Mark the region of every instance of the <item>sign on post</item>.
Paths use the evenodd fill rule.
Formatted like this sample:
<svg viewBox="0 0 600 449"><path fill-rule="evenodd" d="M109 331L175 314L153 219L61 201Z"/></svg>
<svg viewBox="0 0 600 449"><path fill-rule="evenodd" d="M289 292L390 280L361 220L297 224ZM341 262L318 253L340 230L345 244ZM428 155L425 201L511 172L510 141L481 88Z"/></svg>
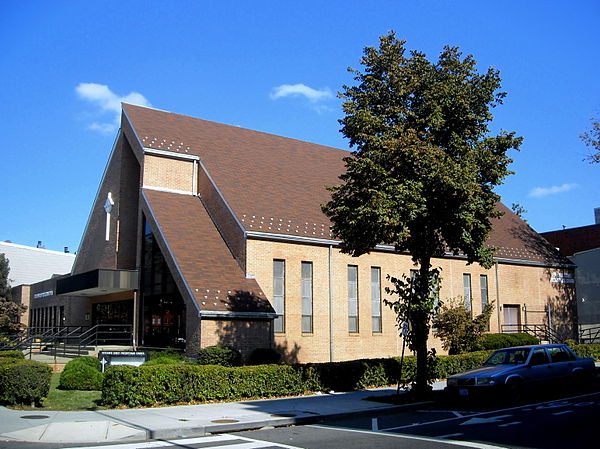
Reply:
<svg viewBox="0 0 600 449"><path fill-rule="evenodd" d="M145 351L100 351L98 356L101 366L101 371L105 372L106 368L113 365L122 365L139 366L149 359L148 353Z"/></svg>

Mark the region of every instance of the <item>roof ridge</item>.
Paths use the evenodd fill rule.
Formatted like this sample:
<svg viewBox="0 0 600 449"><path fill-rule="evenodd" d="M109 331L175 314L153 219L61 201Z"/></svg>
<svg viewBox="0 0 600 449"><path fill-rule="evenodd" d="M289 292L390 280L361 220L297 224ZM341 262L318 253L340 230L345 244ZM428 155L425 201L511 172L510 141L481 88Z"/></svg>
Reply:
<svg viewBox="0 0 600 449"><path fill-rule="evenodd" d="M76 253L67 253L63 251L46 249L47 248L39 248L5 241L1 241L0 244L9 246L17 248L24 249L52 254L69 256L74 257Z"/></svg>
<svg viewBox="0 0 600 449"><path fill-rule="evenodd" d="M232 128L246 132L255 133L259 135L263 135L280 139L284 139L317 146L334 150L350 153L351 150L326 145L296 138L284 136L272 133L230 124L200 118L189 115L182 114L156 108L125 103L121 103L123 107L131 107L150 110L188 119L196 121L214 124L214 125ZM131 125L135 127L134 123Z"/></svg>

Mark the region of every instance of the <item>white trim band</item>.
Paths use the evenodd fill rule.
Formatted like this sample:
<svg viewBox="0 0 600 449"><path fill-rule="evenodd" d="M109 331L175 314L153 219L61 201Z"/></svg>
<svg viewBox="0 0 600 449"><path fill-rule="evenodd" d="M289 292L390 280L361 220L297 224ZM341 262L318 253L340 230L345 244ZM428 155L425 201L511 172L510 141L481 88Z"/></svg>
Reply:
<svg viewBox="0 0 600 449"><path fill-rule="evenodd" d="M176 152L169 151L156 149L153 148L143 147L144 154L151 154L177 159L199 161L200 157L196 155L188 154L184 154Z"/></svg>

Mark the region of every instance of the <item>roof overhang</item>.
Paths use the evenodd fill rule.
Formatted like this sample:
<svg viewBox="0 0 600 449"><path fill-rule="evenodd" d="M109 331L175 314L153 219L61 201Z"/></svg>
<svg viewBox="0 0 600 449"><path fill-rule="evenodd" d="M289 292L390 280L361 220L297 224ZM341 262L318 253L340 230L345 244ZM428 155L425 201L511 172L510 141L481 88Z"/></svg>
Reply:
<svg viewBox="0 0 600 449"><path fill-rule="evenodd" d="M57 280L56 287L56 295L83 296L98 296L134 290L138 289L138 278L139 274L137 270L117 270L97 269L91 271L70 276Z"/></svg>

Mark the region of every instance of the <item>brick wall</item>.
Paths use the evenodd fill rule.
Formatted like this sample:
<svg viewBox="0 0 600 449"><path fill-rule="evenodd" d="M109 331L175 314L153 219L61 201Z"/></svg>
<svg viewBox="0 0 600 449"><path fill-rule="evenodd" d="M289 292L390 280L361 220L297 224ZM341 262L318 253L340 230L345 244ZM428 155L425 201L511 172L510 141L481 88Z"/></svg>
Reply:
<svg viewBox="0 0 600 449"><path fill-rule="evenodd" d="M30 305L30 285L19 285L19 286L12 288L11 291L12 300L18 304L24 305L27 308L25 312L21 314L20 319L20 323L24 325L28 325L29 321Z"/></svg>
<svg viewBox="0 0 600 449"><path fill-rule="evenodd" d="M36 298L34 296L41 293L56 292L56 278L39 282L31 285L30 298L29 326L33 325L32 319L34 315L34 310L40 310L45 309L45 313L55 313L59 314L60 306L64 306L64 313L65 319L62 323L56 322L58 326L91 326L91 303L90 298L82 297L54 296L54 294ZM42 326L45 324L38 324Z"/></svg>
<svg viewBox="0 0 600 449"><path fill-rule="evenodd" d="M73 274L81 273L100 268L111 269L130 269L135 268L137 239L136 235L138 217L139 185L139 165L126 139L121 135L116 144L111 158L108 164L97 196L95 200L73 268ZM110 224L109 241L106 240L106 213L104 207L109 191L114 203L110 216Z"/></svg>
<svg viewBox="0 0 600 449"><path fill-rule="evenodd" d="M285 334L275 334L275 344L291 361L316 362L328 361L330 357L329 280L329 247L287 243L250 239L247 244L247 273L254 275L268 298L273 298L273 259L286 260L285 294ZM332 252L333 360L346 360L364 357L388 357L400 354L402 340L398 336L395 316L391 309L382 304L382 333L374 333L372 329L370 267L381 267L381 298L389 298L384 289L390 285L386 278L387 273L397 277L415 268L409 256L377 251L357 258L343 254L334 248ZM573 330L573 286L550 282L552 270L536 266L502 264L487 270L475 264L469 266L462 259L435 259L433 265L441 267L442 283L440 293L441 300L463 299L463 273L471 274L472 309L475 315L482 311L480 275L488 276L488 300L495 303L495 311L490 323L490 332L497 332L504 321L499 305L519 305L524 325L526 316L529 323L533 324L534 318L540 323L545 323L544 307L550 303L553 311L553 325L565 331ZM313 300L314 328L312 333L301 333L300 265L303 260L313 262ZM348 332L348 294L347 265L358 265L359 333ZM428 344L443 353L440 342L432 337Z"/></svg>
<svg viewBox="0 0 600 449"><path fill-rule="evenodd" d="M224 238L224 240L232 254L242 269L245 270L246 256L245 252L246 248L244 233L231 211L227 207L222 197L218 192L216 187L210 179L204 167L200 163L199 170L198 188L201 200L216 227Z"/></svg>
<svg viewBox="0 0 600 449"><path fill-rule="evenodd" d="M153 187L192 193L193 187L193 174L194 165L193 161L181 160L172 158L146 154L144 158L143 179L143 187Z"/></svg>
<svg viewBox="0 0 600 449"><path fill-rule="evenodd" d="M270 325L270 321L237 320L209 319L201 319L201 325L200 343L202 348L219 344L233 346L241 352L243 361L247 359L255 348L271 348Z"/></svg>

